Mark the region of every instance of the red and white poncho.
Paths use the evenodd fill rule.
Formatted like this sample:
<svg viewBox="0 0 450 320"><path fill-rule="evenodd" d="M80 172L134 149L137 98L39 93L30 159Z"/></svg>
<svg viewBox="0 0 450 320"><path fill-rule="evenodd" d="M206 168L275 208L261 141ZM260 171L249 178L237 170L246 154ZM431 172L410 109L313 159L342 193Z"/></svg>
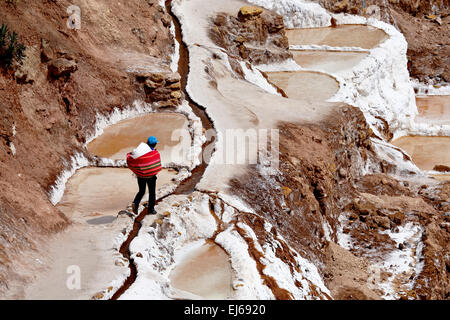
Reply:
<svg viewBox="0 0 450 320"><path fill-rule="evenodd" d="M140 178L149 178L154 176L158 174L162 169L160 153L156 150L151 150L149 146L147 150L144 146L140 146L131 153L127 153L127 160L128 168ZM142 150L149 151L143 154Z"/></svg>

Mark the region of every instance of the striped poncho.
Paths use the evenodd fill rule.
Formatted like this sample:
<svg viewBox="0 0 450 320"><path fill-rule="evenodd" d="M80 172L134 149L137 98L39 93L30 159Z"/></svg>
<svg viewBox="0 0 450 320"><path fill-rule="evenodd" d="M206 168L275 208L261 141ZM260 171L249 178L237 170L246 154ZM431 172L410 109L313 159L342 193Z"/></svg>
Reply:
<svg viewBox="0 0 450 320"><path fill-rule="evenodd" d="M149 178L154 176L158 174L162 169L160 153L156 150L152 150L136 158L134 157L132 153L127 154L127 160L128 168L140 178Z"/></svg>

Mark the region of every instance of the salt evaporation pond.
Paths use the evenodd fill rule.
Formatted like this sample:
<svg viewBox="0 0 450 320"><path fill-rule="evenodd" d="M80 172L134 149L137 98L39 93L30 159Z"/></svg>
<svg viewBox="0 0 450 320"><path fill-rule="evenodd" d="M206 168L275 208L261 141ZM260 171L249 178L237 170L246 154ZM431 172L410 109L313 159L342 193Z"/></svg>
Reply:
<svg viewBox="0 0 450 320"><path fill-rule="evenodd" d="M444 174L442 175L430 175L434 178L439 181L450 181L450 175L448 174Z"/></svg>
<svg viewBox="0 0 450 320"><path fill-rule="evenodd" d="M87 148L89 152L97 156L116 160L125 159L127 153L131 151L141 143L146 141L148 137L152 135L157 137L159 141L157 148L161 152L162 161L166 163L171 161L171 151L176 147L187 151L191 145L191 139L189 133L189 124L188 120L184 115L177 113L153 113L150 114L122 121L105 129L103 134L88 144ZM179 137L176 133L177 130L183 130L185 138L179 141ZM172 137L173 133L175 138Z"/></svg>
<svg viewBox="0 0 450 320"><path fill-rule="evenodd" d="M232 271L228 256L222 248L215 244L208 241L199 246L198 243L194 248L189 250L180 260L171 273L169 278L173 287L192 293L205 299L223 300L231 296L232 292Z"/></svg>
<svg viewBox="0 0 450 320"><path fill-rule="evenodd" d="M127 267L115 264L117 257L112 249L115 239L131 221L123 216L118 216L118 212L127 208L138 190L136 179L129 169L113 168L85 168L78 171L68 180L63 198L57 206L73 223L68 229L54 236L54 240L46 244L46 256L42 258L47 261L47 268L41 273L37 273L36 281L25 290L25 299L42 299L46 300L65 299L70 300L89 299L112 281L121 277ZM70 275L66 272L71 265L81 269L81 285L79 290L71 290L67 285L67 280ZM171 179L175 174L175 170L164 170L159 175L157 182L157 189L172 183Z"/></svg>
<svg viewBox="0 0 450 320"><path fill-rule="evenodd" d="M450 166L450 137L441 137L419 136L409 136L405 137L402 137L392 142L392 144L403 149L411 156L414 163L422 170L433 170L436 165Z"/></svg>
<svg viewBox="0 0 450 320"><path fill-rule="evenodd" d="M382 30L374 27L363 25L342 25L335 27L304 28L302 29L292 29L286 30L286 34L289 40L290 45L315 45L337 47L356 47L364 49L370 49L376 46L381 42L388 38L387 34Z"/></svg>
<svg viewBox="0 0 450 320"><path fill-rule="evenodd" d="M304 68L314 69L333 74L336 74L350 70L361 62L364 58L368 57L368 53L362 52L347 52L325 51L302 50L300 51L291 50L293 57L297 64Z"/></svg>
<svg viewBox="0 0 450 320"><path fill-rule="evenodd" d="M268 73L269 79L284 91L290 99L314 101L326 101L339 91L339 83L332 77L326 74L317 72L307 72L301 71L299 72L272 72Z"/></svg>
<svg viewBox="0 0 450 320"><path fill-rule="evenodd" d="M416 122L445 125L450 125L450 96L441 96L436 95L432 96L420 96L416 97L416 103L418 108L419 114L416 118Z"/></svg>
<svg viewBox="0 0 450 320"><path fill-rule="evenodd" d="M57 207L68 217L76 220L80 217L90 217L90 219L97 217L111 215L115 217L119 211L124 210L130 205L138 191L137 180L129 169L117 168L85 168L77 171L68 181L64 195ZM170 180L176 175L176 171L172 170L164 170L158 175L157 184L157 189L163 186L174 183ZM147 201L147 195L143 197L143 201ZM94 219L91 224L97 224Z"/></svg>

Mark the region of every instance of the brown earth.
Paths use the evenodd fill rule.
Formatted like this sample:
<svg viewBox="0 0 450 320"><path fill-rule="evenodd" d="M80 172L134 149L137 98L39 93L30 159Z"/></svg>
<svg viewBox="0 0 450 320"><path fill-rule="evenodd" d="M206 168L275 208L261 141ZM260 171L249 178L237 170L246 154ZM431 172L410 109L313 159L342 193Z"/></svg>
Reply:
<svg viewBox="0 0 450 320"><path fill-rule="evenodd" d="M184 95L181 90L181 78L179 74L170 72L162 73L149 73L139 74L136 78L139 82L143 84L146 95L146 100L150 103L158 103L159 108L174 107L180 103Z"/></svg>
<svg viewBox="0 0 450 320"><path fill-rule="evenodd" d="M332 242L329 242L325 248L325 262L324 279L327 286L336 300L380 300L380 296L367 286L367 281L370 275L368 270L369 266L367 259L356 257L347 250Z"/></svg>
<svg viewBox="0 0 450 320"><path fill-rule="evenodd" d="M107 0L93 1L82 0L70 1L34 1L24 0L10 4L5 1L0 2L0 23L6 23L10 29L18 32L19 40L27 46L26 58L22 66L7 71L3 70L0 76L0 212L1 235L0 240L0 294L8 289L8 280L27 280L21 275L15 274L12 261L25 260L27 249L38 249L41 237L67 226L68 220L49 202L48 191L58 174L64 169L62 159L68 159L75 151L82 151L87 135L92 133L96 113L108 114L114 107L125 107L137 99L145 100L144 86L136 80L136 75L149 70L166 72L171 58L167 56L173 51L173 39L169 32L170 16L153 0L143 1L133 0L111 5ZM81 30L71 30L66 26L69 15L66 11L71 4L81 7Z"/></svg>
<svg viewBox="0 0 450 320"><path fill-rule="evenodd" d="M381 20L392 24L403 33L408 43L408 50L407 54L409 61L409 70L412 77L418 79L423 82L428 82L431 80L439 82L450 82L450 40L448 36L450 32L450 8L448 0L367 0L363 1L357 0L344 0L340 1L328 0L315 0L328 10L338 13L342 12L363 15L367 15L373 12L373 5L378 6Z"/></svg>

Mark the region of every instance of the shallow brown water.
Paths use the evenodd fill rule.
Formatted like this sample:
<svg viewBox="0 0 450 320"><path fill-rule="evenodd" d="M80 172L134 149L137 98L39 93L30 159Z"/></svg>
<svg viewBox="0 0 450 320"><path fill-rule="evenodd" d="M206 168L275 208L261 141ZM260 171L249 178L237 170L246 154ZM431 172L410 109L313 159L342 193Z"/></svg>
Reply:
<svg viewBox="0 0 450 320"><path fill-rule="evenodd" d="M446 174L442 175L432 175L430 176L436 179L436 180L443 181L450 181L450 175Z"/></svg>
<svg viewBox="0 0 450 320"><path fill-rule="evenodd" d="M434 137L412 136L400 138L392 142L392 144L403 149L411 156L414 163L422 170L432 170L437 165L441 165L450 166L450 137Z"/></svg>
<svg viewBox="0 0 450 320"><path fill-rule="evenodd" d="M286 34L289 39L290 45L326 45L334 47L359 47L365 49L371 49L387 38L386 32L373 27L362 25L342 25L335 28L329 27L294 29L287 30Z"/></svg>
<svg viewBox="0 0 450 320"><path fill-rule="evenodd" d="M416 119L417 122L437 123L442 124L450 124L450 96L417 96L416 99L416 103L418 108L419 114Z"/></svg>
<svg viewBox="0 0 450 320"><path fill-rule="evenodd" d="M360 52L335 52L313 51L308 50L306 51L292 51L294 59L300 66L304 68L319 69L322 71L330 73L337 73L345 71L350 70L366 57L368 56L368 53Z"/></svg>
<svg viewBox="0 0 450 320"><path fill-rule="evenodd" d="M180 141L172 138L172 134L178 129L188 130L188 120L184 115L176 113L154 113L139 117L122 121L105 129L102 135L89 143L87 147L90 153L98 156L117 160L126 158L126 154L130 152L142 142L144 142L152 135L157 137L159 141L157 148L161 153L162 161L170 161L170 152L174 147L179 145ZM191 146L191 140L188 135L182 142L182 144L186 150Z"/></svg>
<svg viewBox="0 0 450 320"><path fill-rule="evenodd" d="M305 72L301 71L299 72L272 72L268 73L269 79L284 91L290 99L318 101L325 101L332 97L339 89L339 83L332 77L323 73L315 72Z"/></svg>
<svg viewBox="0 0 450 320"><path fill-rule="evenodd" d="M172 286L179 289L193 293L206 299L224 299L230 296L232 292L232 274L231 267L228 256L222 248L211 242L207 242L201 246L191 251L175 268L170 274L170 278Z"/></svg>

